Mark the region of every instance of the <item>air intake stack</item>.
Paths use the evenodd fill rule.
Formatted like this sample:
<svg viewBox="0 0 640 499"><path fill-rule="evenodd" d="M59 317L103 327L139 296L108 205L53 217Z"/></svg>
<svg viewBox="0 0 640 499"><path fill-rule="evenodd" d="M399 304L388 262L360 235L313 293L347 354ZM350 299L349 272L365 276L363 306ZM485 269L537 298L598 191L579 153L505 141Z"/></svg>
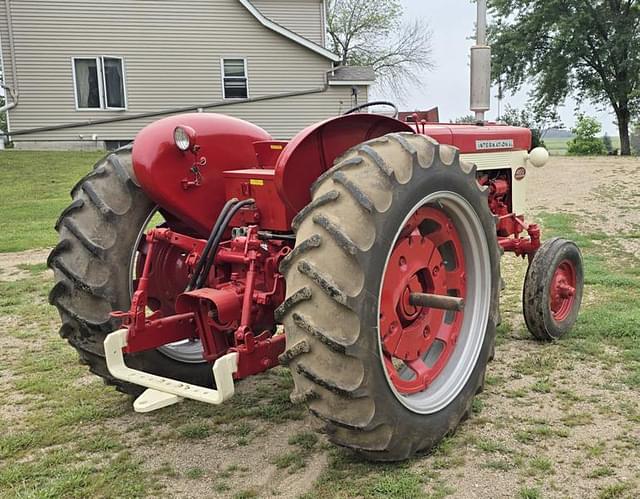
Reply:
<svg viewBox="0 0 640 499"><path fill-rule="evenodd" d="M491 70L491 48L487 43L487 0L477 0L477 31L476 44L471 49L471 76L470 109L474 112L477 121L485 121L485 114L490 108Z"/></svg>

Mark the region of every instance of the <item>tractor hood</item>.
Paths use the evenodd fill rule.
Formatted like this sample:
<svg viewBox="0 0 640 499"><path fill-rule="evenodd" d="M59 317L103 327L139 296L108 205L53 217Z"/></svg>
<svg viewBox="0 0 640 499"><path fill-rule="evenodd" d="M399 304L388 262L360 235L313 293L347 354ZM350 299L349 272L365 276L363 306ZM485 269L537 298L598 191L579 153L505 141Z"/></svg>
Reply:
<svg viewBox="0 0 640 499"><path fill-rule="evenodd" d="M530 129L495 124L483 125L428 124L412 124L412 129L421 134L430 136L440 143L454 146L458 148L462 154L496 152L503 152L519 150L531 150L532 136Z"/></svg>

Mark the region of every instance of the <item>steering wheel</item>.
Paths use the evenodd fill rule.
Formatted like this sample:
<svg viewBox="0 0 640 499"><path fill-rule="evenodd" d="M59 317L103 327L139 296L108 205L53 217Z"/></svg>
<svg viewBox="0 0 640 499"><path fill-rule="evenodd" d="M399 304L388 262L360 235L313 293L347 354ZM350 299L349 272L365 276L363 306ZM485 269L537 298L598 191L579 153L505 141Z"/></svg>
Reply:
<svg viewBox="0 0 640 499"><path fill-rule="evenodd" d="M388 101L373 101L355 107L345 112L344 115L352 114L366 108L379 105L390 107L394 110L393 118L397 118L399 113L397 106L393 103Z"/></svg>

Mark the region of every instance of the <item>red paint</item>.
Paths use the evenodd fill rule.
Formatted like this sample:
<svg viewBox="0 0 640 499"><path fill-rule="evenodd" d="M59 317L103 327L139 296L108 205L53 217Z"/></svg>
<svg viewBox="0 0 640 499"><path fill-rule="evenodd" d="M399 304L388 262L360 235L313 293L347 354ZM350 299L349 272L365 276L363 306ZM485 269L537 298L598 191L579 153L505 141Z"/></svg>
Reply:
<svg viewBox="0 0 640 499"><path fill-rule="evenodd" d="M134 353L184 339L201 339L205 360L212 361L233 350L239 353L237 380L277 365L277 358L285 346L284 334L276 335L274 311L285 298L285 282L277 267L292 249L293 241L260 239L259 230L290 233L292 217L310 201L310 187L319 176L333 166L335 159L356 144L393 132L417 130L445 144L456 146L464 153L478 152L478 141L497 146L513 143L511 148L498 150L530 149L530 132L524 129L494 125L483 126L416 123L410 125L381 115L359 114L338 117L310 126L287 143L272 140L267 132L247 122L217 114L191 114L166 118L146 127L137 136L133 150L133 169L141 188L168 214L170 228L151 229L139 249L134 293L130 311L114 313L129 330L127 352ZM444 211L425 207L418 210L405 227L393 251L384 279L380 323L386 370L400 393L416 393L428 387L444 368L454 348L464 313L411 307L407 296L412 292L465 295L464 255L458 233ZM511 170L479 175L478 181L489 188L489 207L497 217L497 235L500 246L519 255L533 255L540 245L540 230L511 212ZM203 250L209 232L227 198L255 199L255 205L240 209L229 228L246 228L220 244L204 289L183 292ZM571 279L571 272L563 266L555 275L550 306L558 318L564 316ZM195 144L190 151L182 152L174 144L173 133L176 126L187 126ZM401 379L391 359L401 359L415 375L413 380ZM437 341L444 346L430 367L421 359ZM447 259L457 262L445 269L441 251L446 246L452 252ZM434 231L420 235L419 224L428 219Z"/></svg>
<svg viewBox="0 0 640 499"><path fill-rule="evenodd" d="M256 215L249 209L242 210L232 221L232 226L238 226L259 223L262 229L281 231L289 231L295 213L288 209L279 199L279 194L275 182L275 169L249 169L223 172L227 199L237 198L241 200L251 198L255 199L257 211ZM250 214L249 219L246 214Z"/></svg>
<svg viewBox="0 0 640 499"><path fill-rule="evenodd" d="M183 292L188 282L189 267L183 255L183 248L176 244L157 237L154 243L154 252L152 265L147 272L148 280L146 290L148 307L154 311L160 310L165 316L173 313L177 296ZM138 279L144 274L144 267L147 260L147 252L150 246L144 239L138 249L138 258L136 264L134 286L139 289Z"/></svg>
<svg viewBox="0 0 640 499"><path fill-rule="evenodd" d="M497 125L486 125L482 126L474 125L439 124L420 123L416 124L411 123L412 129L417 132L431 137L440 143L454 146L458 148L462 154L469 153L479 153L501 152L517 150L531 150L531 131L525 128ZM509 140L513 141L513 147L478 149L477 141L500 141Z"/></svg>
<svg viewBox="0 0 640 499"><path fill-rule="evenodd" d="M261 335L256 338L250 337L245 337L245 342L230 351L237 351L239 355L238 360L238 369L234 376L235 379L242 379L252 375L257 374L280 364L278 360L279 355L283 353L285 349L286 338L284 334L278 335Z"/></svg>
<svg viewBox="0 0 640 499"><path fill-rule="evenodd" d="M557 322L561 322L569 316L573 308L575 301L575 295L577 279L577 274L575 266L573 262L569 260L565 260L560 263L555 271L550 285L549 304L553 318Z"/></svg>
<svg viewBox="0 0 640 499"><path fill-rule="evenodd" d="M277 364L277 359L284 349L284 336L275 338L274 310L284 299L284 279L278 271L279 263L291 250L290 243L278 240L265 241L258 237L256 226L251 226L246 234L225 242L220 247L205 288L182 293L207 241L176 233L164 228L150 230L141 249L144 253L139 260L141 269L129 312L114 312L113 316L121 319L129 331L127 353L134 353L185 339L199 338L204 348L204 358L211 362L230 351L239 352L239 368L235 378L240 378L263 371ZM155 305L150 298L151 289L170 289L178 295L173 301ZM181 254L182 267L176 276L166 265L166 255ZM180 282L181 290L176 293L174 282ZM152 308L153 312L147 316L147 308Z"/></svg>
<svg viewBox="0 0 640 499"><path fill-rule="evenodd" d="M433 108L425 111L421 111L399 112L398 116L398 120L405 122L413 122L438 123L440 119L439 118L439 110L438 106Z"/></svg>
<svg viewBox="0 0 640 499"><path fill-rule="evenodd" d="M541 243L541 232L539 226L535 224L528 224L523 221L522 217L517 217L512 213L500 219L499 225L504 226L506 225L510 227L509 237L498 236L498 243L505 252L512 252L518 256L526 257L532 258L540 247ZM528 237L521 237L522 232L527 232Z"/></svg>
<svg viewBox="0 0 640 499"><path fill-rule="evenodd" d="M288 143L284 141L261 141L254 143L254 147L256 154L259 168L274 168L280 155Z"/></svg>
<svg viewBox="0 0 640 499"><path fill-rule="evenodd" d="M147 195L164 209L179 219L199 234L207 236L226 200L222 171L258 167L254 143L272 139L267 132L248 122L223 115L207 113L196 113L173 116L156 121L140 131L135 140L133 150L133 166L136 179ZM173 130L180 125L191 127L197 135L198 152L182 152L174 145ZM198 168L201 179L190 170L195 164ZM206 164L199 165L203 158Z"/></svg>
<svg viewBox="0 0 640 499"><path fill-rule="evenodd" d="M441 373L454 350L463 318L463 312L448 313L443 310L415 307L409 304L409 294L414 293L428 293L447 296L451 292L460 297L466 297L465 266L463 248L456 228L444 211L431 207L421 207L414 213L402 231L389 259L383 281L379 320L385 367L392 383L401 394L413 394L425 390ZM404 379L394 365L394 358L396 363L401 360L414 374L413 379ZM430 367L423 359L438 341L441 350ZM421 232L421 227L429 227L428 231Z"/></svg>
<svg viewBox="0 0 640 499"><path fill-rule="evenodd" d="M310 188L314 181L323 173L333 166L335 159L352 147L367 140L382 136L388 133L412 130L408 125L392 118L380 115L362 113L337 117L313 125L303 130L294 137L281 154L275 167L275 182L279 195L289 210L296 214L311 201Z"/></svg>

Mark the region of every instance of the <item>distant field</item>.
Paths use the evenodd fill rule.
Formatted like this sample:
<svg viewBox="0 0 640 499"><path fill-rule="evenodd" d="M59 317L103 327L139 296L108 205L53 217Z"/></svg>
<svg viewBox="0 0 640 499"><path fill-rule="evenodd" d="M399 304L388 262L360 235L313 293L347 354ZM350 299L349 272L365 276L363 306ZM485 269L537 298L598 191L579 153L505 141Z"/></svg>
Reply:
<svg viewBox="0 0 640 499"><path fill-rule="evenodd" d="M545 144L551 155L559 156L566 155L568 147L568 142L572 139L568 138L543 138ZM619 137L611 137L612 143L614 149L620 149L620 142Z"/></svg>

